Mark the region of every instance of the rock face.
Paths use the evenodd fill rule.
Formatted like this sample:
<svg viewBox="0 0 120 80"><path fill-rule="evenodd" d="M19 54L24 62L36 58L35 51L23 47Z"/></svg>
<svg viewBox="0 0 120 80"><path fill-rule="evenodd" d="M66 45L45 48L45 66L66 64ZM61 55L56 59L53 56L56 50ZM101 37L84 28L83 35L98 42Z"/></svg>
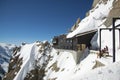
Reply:
<svg viewBox="0 0 120 80"><path fill-rule="evenodd" d="M108 0L93 0L92 8L96 7L97 4L100 3L98 4L102 3L106 4Z"/></svg>
<svg viewBox="0 0 120 80"><path fill-rule="evenodd" d="M106 21L104 23L105 26L108 27L112 25L112 20L115 16L115 18L120 16L120 12L119 14L120 10L120 0L114 0L113 5L113 7L110 11L108 16L106 17ZM93 3L92 8L95 8L98 3L101 4L101 3L106 4L108 0L94 0ZM87 17L89 14L90 13L87 13Z"/></svg>
<svg viewBox="0 0 120 80"><path fill-rule="evenodd" d="M100 0L93 0L92 8L94 8L96 5Z"/></svg>
<svg viewBox="0 0 120 80"><path fill-rule="evenodd" d="M108 26L112 25L112 18L120 17L120 0L114 0L113 5L113 7L110 12L108 16L106 21L104 23L106 27L110 27Z"/></svg>
<svg viewBox="0 0 120 80"><path fill-rule="evenodd" d="M81 21L80 18L78 18L75 24L71 27L70 32L72 32L77 28L78 28L79 25L78 25L80 22Z"/></svg>

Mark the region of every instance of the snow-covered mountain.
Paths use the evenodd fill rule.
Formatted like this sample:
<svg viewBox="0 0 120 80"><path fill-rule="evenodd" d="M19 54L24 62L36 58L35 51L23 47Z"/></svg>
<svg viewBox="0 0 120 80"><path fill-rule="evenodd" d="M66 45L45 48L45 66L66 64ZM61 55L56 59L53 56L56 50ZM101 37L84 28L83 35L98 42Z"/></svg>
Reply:
<svg viewBox="0 0 120 80"><path fill-rule="evenodd" d="M98 52L93 50L88 50L90 49L86 48L82 56L79 60L80 62L76 64L76 60L75 60L77 52L70 50L54 49L51 45L51 44L46 41L42 42L38 41L34 43L30 44L25 44L18 47L14 50L14 53L11 60L10 61L8 73L5 75L3 80L120 80L120 55L120 51L119 38L118 31L116 31L116 61L114 64L112 60L113 57L112 50L112 34L111 36L112 31L106 30L107 31L102 31L102 41L101 39L102 45L102 49L107 45L109 48L109 54L108 56L104 56L100 58L96 57L98 56ZM112 27L112 18L115 17L120 17L119 9L120 7L120 0L94 0L93 3L92 9L88 12L86 17L79 23L77 28L72 32L67 35L67 38L70 38L78 34L88 31L97 29L98 31L92 39L91 41L92 47L92 49L97 48L98 48L99 44L99 29L102 28L108 28ZM116 24L120 24L120 21L117 21Z"/></svg>
<svg viewBox="0 0 120 80"><path fill-rule="evenodd" d="M28 44L24 45L16 49L12 58L10 62L8 73L5 75L3 80L103 80L119 80L120 78L119 73L120 75L120 59L117 59L117 62L113 63L112 62L112 58L111 56L99 58L97 58L97 54L95 52L91 51L90 50L90 54L87 48L84 54L88 54L88 56L82 60L79 64L76 64L75 60L73 56L75 52L70 50L65 50L55 49L47 42L34 42L36 43ZM120 50L117 50L117 56L120 57L120 53L119 55Z"/></svg>
<svg viewBox="0 0 120 80"><path fill-rule="evenodd" d="M26 44L19 46L21 47L16 47L15 51L14 49L13 55L10 61L8 73L6 75L3 80L25 80L23 79L28 80L42 80L42 78L43 78L45 74L45 70L46 66L48 63L50 59L50 54L52 49L51 45L47 42L46 41L42 42L38 42L37 40L37 42L30 44Z"/></svg>
<svg viewBox="0 0 120 80"><path fill-rule="evenodd" d="M15 46L15 45L3 43L0 43L0 77L4 77L3 76L8 70L8 66L10 59L12 56L12 51Z"/></svg>

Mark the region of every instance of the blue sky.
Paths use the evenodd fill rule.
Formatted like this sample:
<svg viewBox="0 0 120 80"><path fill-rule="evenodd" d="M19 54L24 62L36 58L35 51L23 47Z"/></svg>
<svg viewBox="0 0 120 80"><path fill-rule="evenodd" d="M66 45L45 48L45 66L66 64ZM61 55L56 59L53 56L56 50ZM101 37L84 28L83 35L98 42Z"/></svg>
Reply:
<svg viewBox="0 0 120 80"><path fill-rule="evenodd" d="M50 41L54 36L61 34L66 33L76 21L79 16L81 19L85 17L86 12L91 8L93 0L0 0L0 42L10 43L19 44L22 42L26 42L30 43L36 41L36 40L40 40L41 41L46 40Z"/></svg>

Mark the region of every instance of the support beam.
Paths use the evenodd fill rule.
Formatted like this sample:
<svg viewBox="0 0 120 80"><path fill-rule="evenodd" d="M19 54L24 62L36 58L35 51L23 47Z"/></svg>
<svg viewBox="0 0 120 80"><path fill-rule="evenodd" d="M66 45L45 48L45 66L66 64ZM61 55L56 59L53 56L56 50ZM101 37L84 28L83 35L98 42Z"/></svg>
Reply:
<svg viewBox="0 0 120 80"><path fill-rule="evenodd" d="M99 48L100 55L101 53L101 33L102 29L100 29L100 34L99 32L100 36L99 34L99 41L100 39L99 43L100 47Z"/></svg>
<svg viewBox="0 0 120 80"><path fill-rule="evenodd" d="M119 30L119 50L120 48L120 28Z"/></svg>
<svg viewBox="0 0 120 80"><path fill-rule="evenodd" d="M115 23L116 19L114 17L113 19L113 62L115 62Z"/></svg>
<svg viewBox="0 0 120 80"><path fill-rule="evenodd" d="M118 29L119 31L119 49L120 47L120 28L116 28L120 26L120 24L116 25L115 24L116 21L119 20L120 20L120 18L113 18L113 21L112 28L100 28L100 40L99 38L100 42L99 41L100 45L100 49L99 49L101 52L101 31L104 30L113 30L112 34L113 38L113 62L115 62L115 54L116 50L114 49L116 49L115 42L115 30Z"/></svg>
<svg viewBox="0 0 120 80"><path fill-rule="evenodd" d="M73 44L74 38L72 38L72 51L73 49Z"/></svg>

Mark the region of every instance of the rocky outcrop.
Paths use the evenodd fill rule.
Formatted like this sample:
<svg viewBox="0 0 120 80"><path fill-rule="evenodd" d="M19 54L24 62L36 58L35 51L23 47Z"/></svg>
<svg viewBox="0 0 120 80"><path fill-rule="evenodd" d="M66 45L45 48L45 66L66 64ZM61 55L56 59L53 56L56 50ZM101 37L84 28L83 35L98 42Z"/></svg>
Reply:
<svg viewBox="0 0 120 80"><path fill-rule="evenodd" d="M91 9L92 7L92 9L96 7L96 5L101 1L99 0L93 0L93 3ZM86 17L89 16L89 12L90 11L86 12Z"/></svg>
<svg viewBox="0 0 120 80"><path fill-rule="evenodd" d="M93 0L92 8L95 8L98 3L101 4L102 3L106 4L108 0Z"/></svg>
<svg viewBox="0 0 120 80"><path fill-rule="evenodd" d="M120 12L119 14L120 10L120 0L114 0L112 9L110 10L109 14L106 18L106 22L105 20L104 24L107 28L108 27L112 25L112 20L115 16L115 18L120 16ZM97 4L102 4L100 3L106 4L108 0L94 0L92 6L92 8L96 8L97 6ZM85 14L88 16L89 14L89 12Z"/></svg>
<svg viewBox="0 0 120 80"><path fill-rule="evenodd" d="M26 80L43 80L43 78L45 75L45 68L36 67L33 71L32 69L29 73L28 72L25 78L23 79Z"/></svg>
<svg viewBox="0 0 120 80"><path fill-rule="evenodd" d="M78 18L75 24L71 27L70 32L72 32L80 25L78 25L80 22L81 21L80 18Z"/></svg>
<svg viewBox="0 0 120 80"><path fill-rule="evenodd" d="M93 0L92 8L94 8L100 0Z"/></svg>
<svg viewBox="0 0 120 80"><path fill-rule="evenodd" d="M116 19L116 17L120 17L120 0L114 0L113 5L113 7L110 12L105 22L104 23L105 26L108 27L111 25L112 25L112 20L115 16Z"/></svg>

